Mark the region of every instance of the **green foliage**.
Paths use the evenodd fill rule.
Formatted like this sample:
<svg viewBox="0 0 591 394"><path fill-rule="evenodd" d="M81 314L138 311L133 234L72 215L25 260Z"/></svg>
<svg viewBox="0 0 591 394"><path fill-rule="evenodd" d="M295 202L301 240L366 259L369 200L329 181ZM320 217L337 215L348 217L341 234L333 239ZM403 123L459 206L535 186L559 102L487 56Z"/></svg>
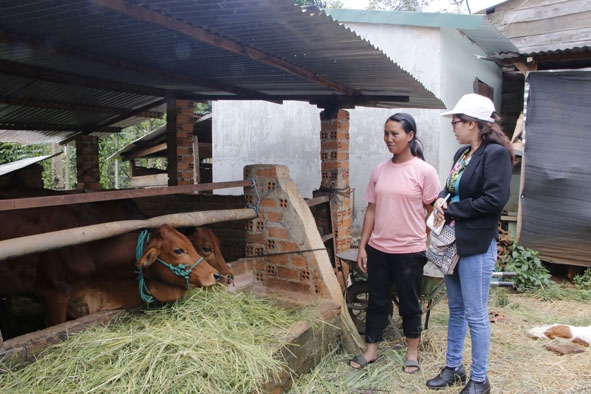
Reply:
<svg viewBox="0 0 591 394"><path fill-rule="evenodd" d="M420 11L426 8L430 1L428 0L370 0L368 9L373 10L380 10L403 11Z"/></svg>
<svg viewBox="0 0 591 394"><path fill-rule="evenodd" d="M591 268L587 268L583 273L584 274L576 275L573 279L573 284L574 282L576 288L580 290L591 290Z"/></svg>
<svg viewBox="0 0 591 394"><path fill-rule="evenodd" d="M337 0L294 0L294 4L302 6L315 6L321 9L326 8L343 8L344 4L341 1Z"/></svg>
<svg viewBox="0 0 591 394"><path fill-rule="evenodd" d="M135 140L142 137L158 127L166 123L166 119L152 119L127 128L117 134L111 134L99 139L99 161L100 181L102 189L115 189L115 159L106 160L112 155ZM71 142L69 158L64 154L60 155L62 162L62 173L58 174L54 172L51 160L46 160L41 163L44 167L43 176L44 187L48 189L56 189L60 188L59 182L69 174L70 188L75 189L77 181L75 144ZM0 164L9 163L20 159L51 154L51 144L24 145L16 143L0 143ZM155 168L164 170L168 167L166 158L156 158L154 159L140 159L136 161L139 166L150 168ZM119 183L119 188L129 188L129 162L120 163L118 167ZM194 113L200 115L211 113L212 107L210 100L205 102L195 102Z"/></svg>
<svg viewBox="0 0 591 394"><path fill-rule="evenodd" d="M71 142L70 144L58 147L58 152L62 151L62 154L54 158L43 161L42 164L44 169L42 177L43 178L44 188L56 190L67 189L65 177L69 176L69 189L75 189L77 180L76 173L76 151L74 142ZM61 161L61 173L56 173L60 168L51 166L56 161ZM66 149L69 149L69 155L66 154ZM51 145L47 145L48 150Z"/></svg>
<svg viewBox="0 0 591 394"><path fill-rule="evenodd" d="M490 290L492 291L491 292L494 297L494 305L500 307L504 307L508 305L509 304L509 300L508 293L505 289L494 288Z"/></svg>
<svg viewBox="0 0 591 394"><path fill-rule="evenodd" d="M101 185L102 189L115 189L115 159L106 160L112 155L135 140L144 136L158 127L166 123L166 120L154 119L126 128L118 134L112 134L99 139L99 161ZM119 162L119 188L129 188L130 185L129 162ZM165 168L165 161L161 160L149 165L146 163L141 165L153 167Z"/></svg>
<svg viewBox="0 0 591 394"><path fill-rule="evenodd" d="M210 114L212 111L212 105L211 101L208 101L204 102L195 102L194 105L194 113L197 115L201 115ZM163 122L160 124L164 124L166 122L158 119L153 119L153 123Z"/></svg>
<svg viewBox="0 0 591 394"><path fill-rule="evenodd" d="M18 160L37 156L41 156L50 154L49 146L41 144L25 145L20 144L16 143L0 143L0 164L4 164L12 162Z"/></svg>
<svg viewBox="0 0 591 394"><path fill-rule="evenodd" d="M576 301L584 302L588 302L591 301L591 289L586 289L572 288L573 287L565 289L565 298Z"/></svg>
<svg viewBox="0 0 591 394"><path fill-rule="evenodd" d="M27 158L49 155L51 152L50 146L46 144L39 144L25 145L17 143L0 143L0 164L4 164ZM44 185L51 182L50 171L51 163L47 160L41 163L44 168L43 177Z"/></svg>
<svg viewBox="0 0 591 394"><path fill-rule="evenodd" d="M546 267L544 267L539 257L539 252L522 246L514 242L510 247L510 254L500 257L499 262L502 271L512 272L516 272L517 275L514 280L516 286L516 290L521 293L530 293L550 286L550 280L551 276Z"/></svg>
<svg viewBox="0 0 591 394"><path fill-rule="evenodd" d="M570 293L568 288L553 282L550 282L547 286L536 289L531 289L528 293L538 298L543 301L557 301L569 299L574 299Z"/></svg>

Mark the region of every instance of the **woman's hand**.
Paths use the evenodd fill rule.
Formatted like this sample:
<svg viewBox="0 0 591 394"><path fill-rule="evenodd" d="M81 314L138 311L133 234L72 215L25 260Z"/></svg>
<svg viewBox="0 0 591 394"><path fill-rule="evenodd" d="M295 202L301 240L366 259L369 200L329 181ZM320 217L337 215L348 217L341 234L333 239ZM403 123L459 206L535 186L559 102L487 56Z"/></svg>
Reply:
<svg viewBox="0 0 591 394"><path fill-rule="evenodd" d="M437 224L445 220L444 211L448 208L448 204L446 200L443 198L439 198L435 201L434 206L434 211L435 217L437 220Z"/></svg>
<svg viewBox="0 0 591 394"><path fill-rule="evenodd" d="M367 273L367 253L365 249L365 247L360 247L358 252L357 259L357 264L359 268L363 273Z"/></svg>

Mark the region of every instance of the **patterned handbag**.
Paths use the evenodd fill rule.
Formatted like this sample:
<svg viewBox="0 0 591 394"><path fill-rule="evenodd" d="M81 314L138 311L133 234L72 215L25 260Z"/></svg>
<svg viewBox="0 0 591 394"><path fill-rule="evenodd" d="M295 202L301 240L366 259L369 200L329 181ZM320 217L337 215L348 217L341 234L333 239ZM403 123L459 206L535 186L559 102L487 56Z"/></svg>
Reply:
<svg viewBox="0 0 591 394"><path fill-rule="evenodd" d="M457 254L455 234L455 227L446 223L439 234L431 231L430 236L430 242L426 252L427 259L430 261L440 269L444 275L449 275L453 274L454 269L459 259L459 255Z"/></svg>

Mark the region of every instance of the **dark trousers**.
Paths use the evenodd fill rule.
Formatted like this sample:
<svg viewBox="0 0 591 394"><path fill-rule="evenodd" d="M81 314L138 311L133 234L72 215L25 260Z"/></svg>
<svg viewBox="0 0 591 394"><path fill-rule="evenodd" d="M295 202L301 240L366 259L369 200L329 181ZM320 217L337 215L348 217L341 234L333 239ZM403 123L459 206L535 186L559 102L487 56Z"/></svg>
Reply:
<svg viewBox="0 0 591 394"><path fill-rule="evenodd" d="M422 322L422 312L419 301L422 286L423 268L427 261L425 252L402 254L390 254L382 252L368 245L366 248L368 256L368 276L369 298L366 314L366 326L365 335L367 343L374 343L383 341L382 333L388 322L388 315L392 301L391 294L392 286L394 283L399 302L398 309L402 319L404 336L408 338L420 338Z"/></svg>

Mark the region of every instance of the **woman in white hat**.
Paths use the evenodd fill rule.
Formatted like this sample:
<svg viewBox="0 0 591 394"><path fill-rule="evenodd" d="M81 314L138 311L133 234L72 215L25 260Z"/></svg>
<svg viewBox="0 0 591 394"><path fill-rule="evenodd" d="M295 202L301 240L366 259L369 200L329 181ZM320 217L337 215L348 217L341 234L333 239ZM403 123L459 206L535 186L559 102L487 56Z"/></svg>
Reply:
<svg viewBox="0 0 591 394"><path fill-rule="evenodd" d="M498 120L493 102L484 96L473 94L463 95L453 110L440 114L452 119L451 124L457 140L462 145L454 155L454 163L444 188L433 206L439 219L454 224L457 250L460 258L452 275L445 275L445 279L450 314L447 339L446 365L436 377L427 381L427 386L435 390L466 381L466 372L462 360L465 336L469 327L472 346L472 362L470 370L470 379L460 394L490 394L490 384L487 374L490 345L490 323L488 313L488 298L493 269L497 259L498 222L503 209L509 198L512 169L513 153L509 139L494 122ZM449 193L452 197L448 203L444 198Z"/></svg>

